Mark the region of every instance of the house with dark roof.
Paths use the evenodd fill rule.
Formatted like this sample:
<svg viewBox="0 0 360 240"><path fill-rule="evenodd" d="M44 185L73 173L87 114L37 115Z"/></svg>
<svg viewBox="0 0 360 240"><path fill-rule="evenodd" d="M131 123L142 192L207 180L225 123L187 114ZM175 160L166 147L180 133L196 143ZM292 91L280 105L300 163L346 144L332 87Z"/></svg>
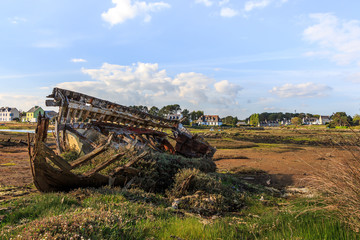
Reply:
<svg viewBox="0 0 360 240"><path fill-rule="evenodd" d="M169 114L167 115L167 119L174 120L181 120L183 117L184 116L180 113L176 113L174 114Z"/></svg>
<svg viewBox="0 0 360 240"><path fill-rule="evenodd" d="M1 122L6 121L6 122L15 120L20 118L20 112L15 108L5 107L1 107L0 110L0 120Z"/></svg>
<svg viewBox="0 0 360 240"><path fill-rule="evenodd" d="M58 115L58 113L54 111L50 110L52 111L45 111L45 116L51 120L52 119Z"/></svg>
<svg viewBox="0 0 360 240"><path fill-rule="evenodd" d="M319 125L319 119L314 117L306 117L302 119L302 123L305 125Z"/></svg>
<svg viewBox="0 0 360 240"><path fill-rule="evenodd" d="M220 117L217 115L204 115L200 117L196 122L198 125L215 126L220 126L222 125L222 121Z"/></svg>
<svg viewBox="0 0 360 240"><path fill-rule="evenodd" d="M38 118L40 112L43 116L45 113L45 112L42 108L38 106L35 106L30 109L30 110L26 112L26 118L25 116L24 121L29 122L37 122L37 118Z"/></svg>
<svg viewBox="0 0 360 240"><path fill-rule="evenodd" d="M277 120L275 121L266 120L264 121L259 122L258 127L276 127L280 126L281 122L280 124L280 121Z"/></svg>
<svg viewBox="0 0 360 240"><path fill-rule="evenodd" d="M320 116L319 119L319 124L324 125L330 122L331 121L330 116Z"/></svg>

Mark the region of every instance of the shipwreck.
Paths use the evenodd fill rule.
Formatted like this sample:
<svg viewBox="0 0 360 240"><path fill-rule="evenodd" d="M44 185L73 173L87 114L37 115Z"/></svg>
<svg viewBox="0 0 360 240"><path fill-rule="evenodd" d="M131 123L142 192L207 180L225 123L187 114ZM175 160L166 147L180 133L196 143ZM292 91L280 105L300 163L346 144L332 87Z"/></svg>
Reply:
<svg viewBox="0 0 360 240"><path fill-rule="evenodd" d="M181 120L172 120L157 116L132 108L77 92L58 88L54 88L52 93L46 101L46 106L59 108L58 113L54 120L55 130L53 131L56 149L48 143L49 125L50 119L40 115L38 121L33 143L30 143L30 135L28 141L28 149L30 157L31 169L36 188L41 192L66 191L81 187L119 186L125 188L136 182L140 175L146 175L139 166L139 162L150 159L157 153L169 156L179 156L172 159L178 168L184 167L196 167L205 171L215 171L216 165L211 161L216 149L207 143L201 136L193 135L181 125ZM76 151L76 158L70 161L64 157L64 153L71 151ZM168 170L158 170L158 176L167 176ZM196 159L196 165L193 161L187 166L186 159Z"/></svg>

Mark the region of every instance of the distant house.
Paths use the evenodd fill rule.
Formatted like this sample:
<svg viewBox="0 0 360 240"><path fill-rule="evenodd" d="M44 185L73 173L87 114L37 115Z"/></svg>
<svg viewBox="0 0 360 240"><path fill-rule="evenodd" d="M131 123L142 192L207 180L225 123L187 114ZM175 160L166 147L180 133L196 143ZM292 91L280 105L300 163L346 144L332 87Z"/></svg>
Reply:
<svg viewBox="0 0 360 240"><path fill-rule="evenodd" d="M284 126L291 125L292 123L290 119L282 119L284 120L280 121L280 124Z"/></svg>
<svg viewBox="0 0 360 240"><path fill-rule="evenodd" d="M45 111L45 116L51 120L52 119L58 115L58 113L54 111Z"/></svg>
<svg viewBox="0 0 360 240"><path fill-rule="evenodd" d="M179 120L183 118L183 115L181 113L178 113L174 114L168 114L167 119L172 120Z"/></svg>
<svg viewBox="0 0 360 240"><path fill-rule="evenodd" d="M276 127L280 126L280 122L276 120L277 121L268 121L267 120L259 122L258 126L261 127Z"/></svg>
<svg viewBox="0 0 360 240"><path fill-rule="evenodd" d="M198 125L213 126L221 126L222 124L222 122L219 116L217 115L204 115L200 117L196 122Z"/></svg>
<svg viewBox="0 0 360 240"><path fill-rule="evenodd" d="M239 121L235 124L238 126L247 126L249 125L245 122L247 121Z"/></svg>
<svg viewBox="0 0 360 240"><path fill-rule="evenodd" d="M319 124L324 125L330 122L331 120L329 116L320 116L319 119Z"/></svg>
<svg viewBox="0 0 360 240"><path fill-rule="evenodd" d="M319 119L314 117L307 117L302 119L302 123L305 125L319 125L320 123L319 124Z"/></svg>
<svg viewBox="0 0 360 240"><path fill-rule="evenodd" d="M5 107L1 107L0 110L0 121L12 121L20 118L20 112L15 108Z"/></svg>
<svg viewBox="0 0 360 240"><path fill-rule="evenodd" d="M28 111L26 113L25 121L28 122L37 122L37 118L38 118L40 112L43 116L45 112L41 107L37 106L35 106L33 107Z"/></svg>

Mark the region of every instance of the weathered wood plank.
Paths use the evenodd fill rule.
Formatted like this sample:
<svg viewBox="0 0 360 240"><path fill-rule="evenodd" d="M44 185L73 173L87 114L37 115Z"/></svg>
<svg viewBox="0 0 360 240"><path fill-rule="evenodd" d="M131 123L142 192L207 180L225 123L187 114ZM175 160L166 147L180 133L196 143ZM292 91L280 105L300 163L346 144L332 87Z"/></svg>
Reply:
<svg viewBox="0 0 360 240"><path fill-rule="evenodd" d="M96 144L90 141L82 134L77 131L70 126L72 125L65 125L66 130L67 130L72 133L76 135L78 137L83 141L87 143L93 147L94 148L96 148Z"/></svg>
<svg viewBox="0 0 360 240"><path fill-rule="evenodd" d="M72 109L87 111L90 113L93 118L96 118L97 114L99 116L111 116L118 117L130 122L134 125L138 123L141 124L145 124L154 127L169 128L171 128L175 125L171 124L167 124L167 123L163 121L158 123L152 120L146 119L145 119L131 115L129 113L117 111L115 110L103 109L96 107L87 105L83 105L75 102L69 102L68 107Z"/></svg>
<svg viewBox="0 0 360 240"><path fill-rule="evenodd" d="M108 166L113 163L121 157L125 155L125 153L120 153L113 156L108 160L98 165L93 169L84 174L84 176L89 177L100 171L104 169Z"/></svg>
<svg viewBox="0 0 360 240"><path fill-rule="evenodd" d="M55 119L55 136L56 146L59 156L62 152L61 146L60 144L59 127L59 120L57 119Z"/></svg>
<svg viewBox="0 0 360 240"><path fill-rule="evenodd" d="M113 138L113 134L111 134L106 144L102 146L97 148L91 152L79 158L75 161L71 163L71 168L73 169L78 167L84 164L100 154L105 151L106 151L109 146L110 146L112 138Z"/></svg>
<svg viewBox="0 0 360 240"><path fill-rule="evenodd" d="M138 170L130 167L139 160L146 156L146 155L150 153L145 151L139 155L133 158L125 164L124 165L113 170L109 175L112 176L116 176L119 172L123 171L128 170L132 173L136 173L140 170Z"/></svg>
<svg viewBox="0 0 360 240"><path fill-rule="evenodd" d="M70 171L72 167L71 166L68 162L59 156L54 153L44 142L42 142L41 149L44 153L44 157L48 158L51 161L62 170L65 171Z"/></svg>

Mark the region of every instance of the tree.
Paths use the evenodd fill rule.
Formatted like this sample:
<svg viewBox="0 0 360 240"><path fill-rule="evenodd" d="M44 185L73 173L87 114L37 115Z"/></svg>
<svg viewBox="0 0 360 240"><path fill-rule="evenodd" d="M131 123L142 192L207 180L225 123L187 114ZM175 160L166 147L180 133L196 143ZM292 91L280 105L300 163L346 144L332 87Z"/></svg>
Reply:
<svg viewBox="0 0 360 240"><path fill-rule="evenodd" d="M293 117L291 120L292 124L297 126L302 124L302 119L298 117Z"/></svg>
<svg viewBox="0 0 360 240"><path fill-rule="evenodd" d="M154 116L159 116L159 110L156 106L152 106L149 111L149 114L156 115Z"/></svg>
<svg viewBox="0 0 360 240"><path fill-rule="evenodd" d="M202 111L192 111L190 114L190 118L192 121L196 121L197 120L202 116L204 115L204 112Z"/></svg>
<svg viewBox="0 0 360 240"><path fill-rule="evenodd" d="M304 113L300 113L296 116L302 119L306 117L306 114Z"/></svg>
<svg viewBox="0 0 360 240"><path fill-rule="evenodd" d="M345 112L337 112L331 116L331 120L332 120L330 124L332 126L348 126L352 124L352 119L349 115L348 117Z"/></svg>
<svg viewBox="0 0 360 240"><path fill-rule="evenodd" d="M238 122L239 121L237 117L234 117L232 121L232 126L236 127Z"/></svg>
<svg viewBox="0 0 360 240"><path fill-rule="evenodd" d="M233 117L232 116L228 116L224 118L222 118L222 123L226 125L232 125L233 119Z"/></svg>
<svg viewBox="0 0 360 240"><path fill-rule="evenodd" d="M250 125L254 126L258 126L259 124L259 114L253 114L250 116L249 123Z"/></svg>
<svg viewBox="0 0 360 240"><path fill-rule="evenodd" d="M172 104L174 105L170 105L164 106L164 107L160 109L159 114L161 116L165 117L169 114L175 114L179 111L181 111L181 108L179 104Z"/></svg>
<svg viewBox="0 0 360 240"><path fill-rule="evenodd" d="M360 115L356 114L355 114L353 118L353 125L360 125Z"/></svg>
<svg viewBox="0 0 360 240"><path fill-rule="evenodd" d="M259 114L259 121L261 122L269 120L270 113L266 112L262 112L264 113ZM250 120L251 115L249 118Z"/></svg>
<svg viewBox="0 0 360 240"><path fill-rule="evenodd" d="M331 116L332 121L329 123L329 127L342 126L348 126L352 125L352 120L351 116L347 116L345 112L337 112Z"/></svg>
<svg viewBox="0 0 360 240"><path fill-rule="evenodd" d="M133 105L135 106L129 106L131 107L141 111L144 112L148 113L148 107L146 106L138 105L140 106Z"/></svg>
<svg viewBox="0 0 360 240"><path fill-rule="evenodd" d="M186 119L182 121L182 124L187 125L191 124L190 123L190 114L189 110L185 109L180 113L184 116L182 117Z"/></svg>

